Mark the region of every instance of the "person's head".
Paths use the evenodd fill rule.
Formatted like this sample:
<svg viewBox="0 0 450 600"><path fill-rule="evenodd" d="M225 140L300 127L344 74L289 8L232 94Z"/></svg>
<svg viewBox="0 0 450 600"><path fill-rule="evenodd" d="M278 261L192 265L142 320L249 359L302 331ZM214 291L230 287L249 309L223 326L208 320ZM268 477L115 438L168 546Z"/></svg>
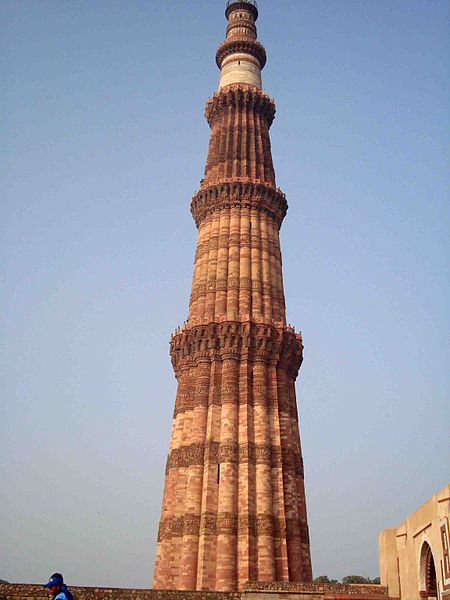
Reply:
<svg viewBox="0 0 450 600"><path fill-rule="evenodd" d="M59 573L54 573L50 578L48 582L44 585L45 589L46 587L52 595L55 596L62 590L63 582L63 576Z"/></svg>

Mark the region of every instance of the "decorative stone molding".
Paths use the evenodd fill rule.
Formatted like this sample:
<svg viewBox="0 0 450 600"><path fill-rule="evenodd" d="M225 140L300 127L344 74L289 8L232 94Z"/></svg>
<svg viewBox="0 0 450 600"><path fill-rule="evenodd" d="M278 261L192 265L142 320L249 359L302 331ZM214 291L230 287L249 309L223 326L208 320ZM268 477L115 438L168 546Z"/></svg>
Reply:
<svg viewBox="0 0 450 600"><path fill-rule="evenodd" d="M219 443L219 452L218 459L219 463L232 463L237 464L239 456L239 448L237 443Z"/></svg>
<svg viewBox="0 0 450 600"><path fill-rule="evenodd" d="M270 296L271 299L277 302L283 307L285 304L284 295L282 292L274 291L273 286L269 283L265 284L260 281L253 281L247 278L231 278L227 280L218 280L208 282L208 286L201 284L196 286L192 290L190 297L190 303L194 302L200 298L204 297L209 292L215 293L221 291L225 291L234 290L238 291L243 290L248 290L259 291L264 294Z"/></svg>
<svg viewBox="0 0 450 600"><path fill-rule="evenodd" d="M259 515L256 519L256 530L258 537L263 536L268 536L272 537L274 530L274 525L273 524L274 520L272 516L264 515Z"/></svg>
<svg viewBox="0 0 450 600"><path fill-rule="evenodd" d="M200 527L200 516L196 515L191 515L187 514L184 518L183 523L183 536L190 535L199 535Z"/></svg>
<svg viewBox="0 0 450 600"><path fill-rule="evenodd" d="M256 464L255 444L251 442L243 444L239 444L239 464Z"/></svg>
<svg viewBox="0 0 450 600"><path fill-rule="evenodd" d="M254 23L247 19L242 18L240 19L236 19L229 23L226 29L226 38L240 37L244 37L255 41L257 35L257 31L256 27ZM244 30L245 34L240 33Z"/></svg>
<svg viewBox="0 0 450 600"><path fill-rule="evenodd" d="M245 513L238 516L238 535L250 535L255 536L257 527L256 524L257 519L256 516L257 515Z"/></svg>
<svg viewBox="0 0 450 600"><path fill-rule="evenodd" d="M183 535L183 531L184 517L170 517L172 518L161 519L159 526L157 538L158 542L175 537L180 537Z"/></svg>
<svg viewBox="0 0 450 600"><path fill-rule="evenodd" d="M295 379L301 364L303 346L300 337L287 330L253 322L230 321L223 323L210 323L204 326L195 326L185 329L171 338L170 351L173 367L176 373L183 367L195 366L200 360L221 361L228 356L233 355L242 360L262 361L268 364L272 364L287 371Z"/></svg>
<svg viewBox="0 0 450 600"><path fill-rule="evenodd" d="M211 128L216 117L229 107L234 107L243 110L250 110L263 115L266 120L269 128L273 122L276 110L275 103L273 99L264 92L254 87L247 84L232 84L222 88L211 97L207 102L205 109L205 116ZM226 45L231 45L235 46L237 42L225 42ZM253 42L256 46L260 46L257 42Z"/></svg>
<svg viewBox="0 0 450 600"><path fill-rule="evenodd" d="M272 466L272 455L271 446L264 444L255 444L255 464L259 464L263 465Z"/></svg>
<svg viewBox="0 0 450 600"><path fill-rule="evenodd" d="M185 468L196 465L204 465L204 454L205 448L204 444L196 444L198 443L172 449L168 457L166 465L166 472L171 468L176 468L185 467Z"/></svg>
<svg viewBox="0 0 450 600"><path fill-rule="evenodd" d="M222 248L228 248L231 246L236 246L240 248L253 248L266 250L269 255L274 257L279 261L281 254L281 252L279 243L260 238L259 236L251 236L243 234L229 234L231 235L215 236L204 242L198 244L195 255L195 261L215 250Z"/></svg>
<svg viewBox="0 0 450 600"><path fill-rule="evenodd" d="M226 208L238 207L258 210L264 213L274 220L279 228L288 210L285 194L280 190L260 182L235 179L231 180L220 180L200 189L193 197L191 204L191 212L197 227L207 215ZM233 240L237 243L237 237Z"/></svg>
<svg viewBox="0 0 450 600"><path fill-rule="evenodd" d="M259 404L266 407L270 406L281 414L286 414L291 418L298 421L298 417L295 403L290 402L289 399L275 398L270 400L265 397L255 398L248 389L247 384L239 384L239 405L245 405L254 406ZM200 406L207 407L214 405L219 406L224 404L220 394L220 390L215 389L211 389L211 395L207 400L195 394L195 392L190 393L178 393L173 415L175 419L178 415L186 412L191 411ZM294 465L295 470L299 471L304 468L300 465ZM286 468L290 468L291 464L286 464ZM184 368L189 369L189 367Z"/></svg>
<svg viewBox="0 0 450 600"><path fill-rule="evenodd" d="M257 444L250 442L242 444L210 441L205 444L196 443L172 449L168 456L166 464L166 473L173 468L188 468L192 466L200 466L223 463L261 465L266 465L272 468L282 468L286 472L293 471L297 477L304 478L302 457L294 449L284 449L279 446L267 444Z"/></svg>
<svg viewBox="0 0 450 600"><path fill-rule="evenodd" d="M219 464L219 446L220 446L219 442L209 441L205 446L204 460L205 464Z"/></svg>
<svg viewBox="0 0 450 600"><path fill-rule="evenodd" d="M217 535L217 513L205 513L201 515L200 530L200 535Z"/></svg>
<svg viewBox="0 0 450 600"><path fill-rule="evenodd" d="M173 334L172 333L171 339L175 336L196 326L207 326L213 324L220 324L237 321L241 323L252 323L262 325L266 325L277 328L280 328L295 335L301 342L302 338L301 333L296 331L294 327L290 324L286 325L284 322L268 318L262 315L258 316L259 315L252 316L248 314L240 313L236 316L232 316L228 314L222 314L217 316L212 320L208 318L204 318L200 319L194 318L185 321L182 325L178 326Z"/></svg>
<svg viewBox="0 0 450 600"><path fill-rule="evenodd" d="M236 233L234 233L229 235L217 236L212 237L204 242L198 243L194 261L211 252L211 250L216 250L220 248L230 248L231 246L235 246L239 248L255 248L258 250L265 250L270 256L274 256L278 261L281 256L280 244L257 236L252 236Z"/></svg>
<svg viewBox="0 0 450 600"><path fill-rule="evenodd" d="M216 535L236 535L238 528L238 522L237 515L229 513L218 513L216 523Z"/></svg>
<svg viewBox="0 0 450 600"><path fill-rule="evenodd" d="M229 39L223 42L218 48L216 54L216 64L220 69L224 60L229 55L238 53L249 54L258 60L261 69L263 69L266 63L267 59L265 48L261 44L250 37L243 36L238 39Z"/></svg>
<svg viewBox="0 0 450 600"><path fill-rule="evenodd" d="M283 519L269 515L260 514L260 515L246 513L242 514L222 513L205 513L200 516L186 514L184 517L171 517L161 520L158 535L158 542L174 538L178 538L188 535L196 536L201 535L213 536L224 535L249 535L257 537L268 536L280 539L290 539L294 537L303 543L309 543L306 523L299 518L295 519Z"/></svg>

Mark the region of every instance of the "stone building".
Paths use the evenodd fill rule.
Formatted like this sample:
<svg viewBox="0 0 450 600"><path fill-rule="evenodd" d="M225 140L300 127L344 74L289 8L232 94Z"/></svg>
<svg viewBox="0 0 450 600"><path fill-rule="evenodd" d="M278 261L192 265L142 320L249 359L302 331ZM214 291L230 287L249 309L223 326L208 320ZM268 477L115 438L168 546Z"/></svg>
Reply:
<svg viewBox="0 0 450 600"><path fill-rule="evenodd" d="M241 591L246 581L309 582L312 576L304 486L303 465L294 385L302 359L302 338L286 321L279 230L288 208L285 196L276 186L269 134L275 112L275 103L262 89L261 71L266 63L266 50L257 40L258 9L255 0L229 1L226 8L226 39L217 50L216 61L221 73L218 90L207 102L205 112L211 131L205 174L190 206L198 232L188 321L173 334L170 345L171 358L178 384L166 470L153 585L157 589Z"/></svg>
<svg viewBox="0 0 450 600"><path fill-rule="evenodd" d="M379 536L380 572L381 584L387 586L390 598L400 598L404 600L434 599L441 600L446 597L450 598L449 525L450 509L450 485L447 485L413 513L397 528L384 529Z"/></svg>

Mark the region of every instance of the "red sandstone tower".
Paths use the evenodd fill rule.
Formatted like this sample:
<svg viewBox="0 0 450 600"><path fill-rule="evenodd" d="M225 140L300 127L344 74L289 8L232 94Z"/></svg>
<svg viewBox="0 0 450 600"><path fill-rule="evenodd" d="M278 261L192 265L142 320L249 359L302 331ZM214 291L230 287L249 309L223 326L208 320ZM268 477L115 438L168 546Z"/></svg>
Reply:
<svg viewBox="0 0 450 600"><path fill-rule="evenodd" d="M287 207L285 196L276 186L268 131L276 114L273 100L262 91L261 70L267 61L264 47L256 41L257 5L253 0L229 1L225 12L228 22L225 41L217 49L216 60L221 72L219 89L206 104L206 117L212 130L204 178L190 208L198 230L188 321L172 336L170 346L171 358L178 384L167 463L153 584L156 589L235 591L241 589L247 581L311 581L311 562L305 500L303 467L294 383L302 360L302 337L286 324L279 232Z"/></svg>

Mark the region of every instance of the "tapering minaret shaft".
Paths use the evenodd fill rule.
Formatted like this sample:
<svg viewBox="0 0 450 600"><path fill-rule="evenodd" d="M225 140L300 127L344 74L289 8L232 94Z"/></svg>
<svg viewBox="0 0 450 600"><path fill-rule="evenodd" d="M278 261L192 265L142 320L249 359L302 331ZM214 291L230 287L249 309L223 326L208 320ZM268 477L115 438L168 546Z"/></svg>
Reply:
<svg viewBox="0 0 450 600"><path fill-rule="evenodd" d="M226 39L217 49L216 60L221 72L218 90L205 106L211 133L204 177L190 207L198 230L188 320L171 338L171 357L178 384L167 465L154 575L154 588L190 590L242 590L247 581L310 581L311 569L302 461L294 383L302 360L302 340L286 322L279 231L287 209L285 195L276 187L269 133L276 112L273 100L262 91L261 72L266 60L265 50L256 40L257 9L255 0L229 1L225 12L228 20Z"/></svg>
<svg viewBox="0 0 450 600"><path fill-rule="evenodd" d="M204 176L203 186L225 179L247 178L256 179L270 186L275 186L275 177L271 155L268 118L273 119L274 104L267 96L263 96L250 87L243 85L218 92L209 104L212 130ZM227 103L224 107L214 105L214 99Z"/></svg>

